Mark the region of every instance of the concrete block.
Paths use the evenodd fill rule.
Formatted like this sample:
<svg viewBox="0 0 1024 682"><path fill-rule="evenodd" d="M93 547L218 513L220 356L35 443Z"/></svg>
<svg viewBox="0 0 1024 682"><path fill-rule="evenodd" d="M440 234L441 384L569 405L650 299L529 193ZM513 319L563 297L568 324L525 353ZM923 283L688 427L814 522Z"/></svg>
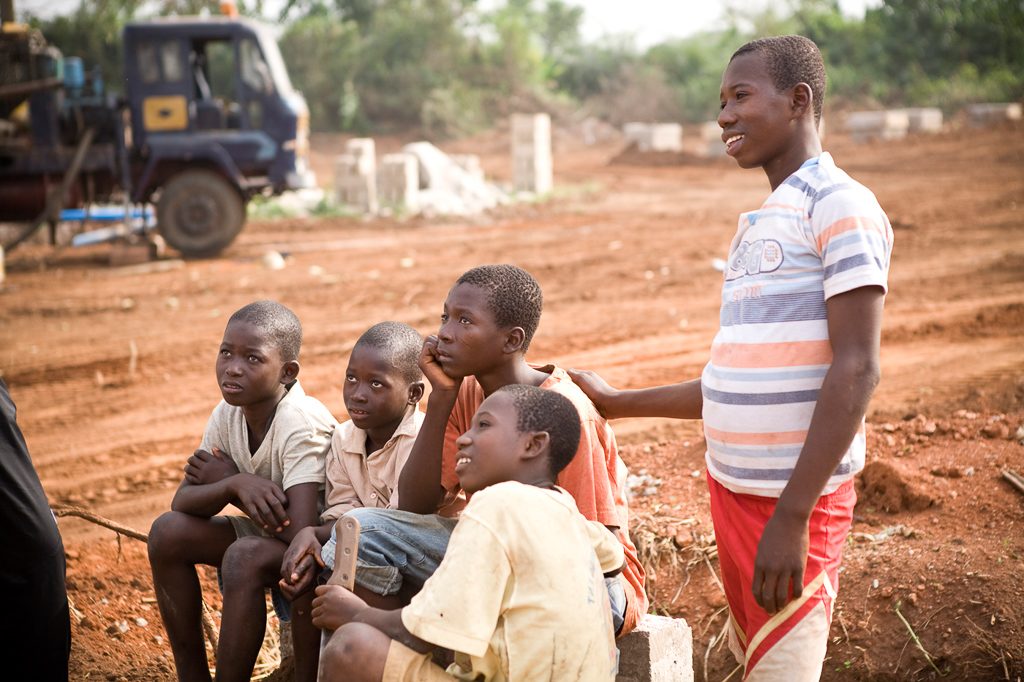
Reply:
<svg viewBox="0 0 1024 682"><path fill-rule="evenodd" d="M692 641L692 632L685 620L652 615L644 616L635 630L617 642L620 654L617 682L690 682L694 679Z"/></svg>
<svg viewBox="0 0 1024 682"><path fill-rule="evenodd" d="M909 127L908 129L910 133L932 133L941 131L943 122L943 115L941 110L937 108L923 107L921 108L908 108L903 110L908 116Z"/></svg>
<svg viewBox="0 0 1024 682"><path fill-rule="evenodd" d="M846 120L846 129L850 134L854 141L861 142L872 140L891 140L905 137L909 128L909 117L905 110L880 110L876 111L859 111L848 114Z"/></svg>
<svg viewBox="0 0 1024 682"><path fill-rule="evenodd" d="M623 130L627 141L635 143L640 152L654 151L661 151L678 152L682 151L682 125L674 123L649 123L632 122L625 124Z"/></svg>
<svg viewBox="0 0 1024 682"><path fill-rule="evenodd" d="M513 185L515 190L541 194L549 193L553 186L553 167L551 143L551 123L548 114L513 114L511 118L512 144Z"/></svg>
<svg viewBox="0 0 1024 682"><path fill-rule="evenodd" d="M409 212L416 212L418 208L419 180L419 164L416 157L410 154L402 153L383 155L378 174L378 201L383 205L402 209Z"/></svg>
<svg viewBox="0 0 1024 682"><path fill-rule="evenodd" d="M369 213L376 213L379 207L377 192L375 146L371 138L355 138L346 142L346 153L338 156L335 165L335 192L337 201Z"/></svg>
<svg viewBox="0 0 1024 682"><path fill-rule="evenodd" d="M990 125L1012 120L1022 120L1022 105L1018 103L981 103L967 106L966 110L970 124L975 127Z"/></svg>

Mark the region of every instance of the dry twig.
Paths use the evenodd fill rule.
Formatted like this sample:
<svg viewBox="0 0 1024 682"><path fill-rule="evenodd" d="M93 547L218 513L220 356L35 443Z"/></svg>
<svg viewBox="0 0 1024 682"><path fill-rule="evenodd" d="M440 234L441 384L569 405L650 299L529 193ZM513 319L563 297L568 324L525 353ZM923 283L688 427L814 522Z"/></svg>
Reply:
<svg viewBox="0 0 1024 682"><path fill-rule="evenodd" d="M901 602L897 602L895 609L896 614L906 627L918 649L922 652L929 664L941 678L944 674L935 664L929 652L923 646L918 636L907 620L900 611L900 606Z"/></svg>

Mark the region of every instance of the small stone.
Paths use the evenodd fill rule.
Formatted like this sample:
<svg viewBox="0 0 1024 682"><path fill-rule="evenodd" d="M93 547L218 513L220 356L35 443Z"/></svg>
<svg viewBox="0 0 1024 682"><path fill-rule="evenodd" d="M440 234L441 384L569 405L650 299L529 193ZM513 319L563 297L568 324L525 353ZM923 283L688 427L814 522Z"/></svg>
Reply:
<svg viewBox="0 0 1024 682"><path fill-rule="evenodd" d="M121 309L127 311L133 309L135 306L135 301L129 297L125 297L120 300L120 305Z"/></svg>
<svg viewBox="0 0 1024 682"><path fill-rule="evenodd" d="M695 470L691 471L690 476L695 479L700 477L702 473L698 470Z"/></svg>
<svg viewBox="0 0 1024 682"><path fill-rule="evenodd" d="M880 584L878 579L874 579L871 584L872 589L878 589Z"/></svg>
<svg viewBox="0 0 1024 682"><path fill-rule="evenodd" d="M262 257L262 263L265 268L271 270L280 270L285 268L286 264L283 256L277 251L270 250L264 253Z"/></svg>
<svg viewBox="0 0 1024 682"><path fill-rule="evenodd" d="M405 269L409 269L415 266L415 259L408 257L404 257L399 262L400 267Z"/></svg>
<svg viewBox="0 0 1024 682"><path fill-rule="evenodd" d="M932 435L936 432L937 428L936 422L928 421L918 426L917 433L920 435L928 436Z"/></svg>
<svg viewBox="0 0 1024 682"><path fill-rule="evenodd" d="M885 598L891 597L893 593L893 589L891 586L887 586L881 589L881 596Z"/></svg>
<svg viewBox="0 0 1024 682"><path fill-rule="evenodd" d="M136 617L138 618L135 618L135 622L138 627L144 627L148 626L148 621L144 618L140 617Z"/></svg>
<svg viewBox="0 0 1024 682"><path fill-rule="evenodd" d="M160 635L155 635L153 638L154 643L158 645L162 645L164 641L164 638Z"/></svg>
<svg viewBox="0 0 1024 682"><path fill-rule="evenodd" d="M80 553L75 550L65 550L65 555L68 560L76 560L80 557Z"/></svg>
<svg viewBox="0 0 1024 682"><path fill-rule="evenodd" d="M178 298L174 296L168 296L164 302L166 307L170 310L177 310L180 306L180 302Z"/></svg>
<svg viewBox="0 0 1024 682"><path fill-rule="evenodd" d="M907 599L911 604L916 605L918 600L918 596L915 592L911 592L907 595Z"/></svg>
<svg viewBox="0 0 1024 682"><path fill-rule="evenodd" d="M969 477L974 475L975 473L975 469L973 466L969 466L967 467L966 467L963 473L964 475Z"/></svg>

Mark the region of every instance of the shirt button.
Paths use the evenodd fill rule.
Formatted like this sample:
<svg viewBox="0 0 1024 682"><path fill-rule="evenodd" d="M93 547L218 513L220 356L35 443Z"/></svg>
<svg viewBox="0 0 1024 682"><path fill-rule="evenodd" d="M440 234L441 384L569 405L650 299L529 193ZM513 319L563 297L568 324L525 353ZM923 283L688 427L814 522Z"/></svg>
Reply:
<svg viewBox="0 0 1024 682"><path fill-rule="evenodd" d="M371 493L371 498L375 499L377 497L376 493Z"/></svg>

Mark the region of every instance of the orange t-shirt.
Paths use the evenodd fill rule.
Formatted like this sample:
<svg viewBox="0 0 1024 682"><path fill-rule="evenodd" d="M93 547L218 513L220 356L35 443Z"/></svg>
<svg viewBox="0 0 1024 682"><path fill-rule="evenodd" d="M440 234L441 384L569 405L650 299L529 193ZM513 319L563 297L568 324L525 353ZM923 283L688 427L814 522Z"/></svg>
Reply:
<svg viewBox="0 0 1024 682"><path fill-rule="evenodd" d="M577 409L581 420L581 439L576 455L558 477L556 483L572 495L582 515L586 518L618 529L615 533L623 546L627 562L622 574L631 588L621 635L631 631L649 607L645 589L645 572L637 557L637 551L628 534L628 506L626 498L625 466L620 473L617 445L613 431L588 398L564 370L553 365L531 366L550 375L539 387L558 392L570 400ZM456 439L469 429L473 416L485 397L483 390L474 377L467 377L463 382L447 425L442 461L441 483L450 498L462 491L454 469L457 458Z"/></svg>

